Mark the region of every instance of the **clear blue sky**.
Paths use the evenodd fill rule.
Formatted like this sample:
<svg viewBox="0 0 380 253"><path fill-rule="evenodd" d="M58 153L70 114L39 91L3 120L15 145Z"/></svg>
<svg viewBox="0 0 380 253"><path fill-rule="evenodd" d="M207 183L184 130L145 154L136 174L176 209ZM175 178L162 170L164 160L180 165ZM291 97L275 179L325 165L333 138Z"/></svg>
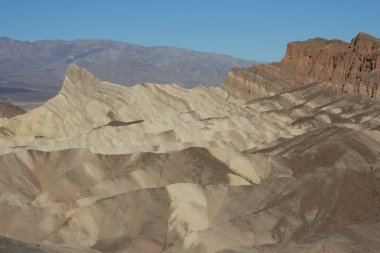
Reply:
<svg viewBox="0 0 380 253"><path fill-rule="evenodd" d="M27 0L1 0L0 9L0 35L16 39L33 41L43 39L61 39L96 38L118 40L150 46L155 45L175 46L195 50L228 54L241 58L264 61L273 61L281 59L286 47L287 42L317 37L334 38L349 40L361 31L380 37L380 0L340 0L264 0L260 1L250 0L150 0Z"/></svg>

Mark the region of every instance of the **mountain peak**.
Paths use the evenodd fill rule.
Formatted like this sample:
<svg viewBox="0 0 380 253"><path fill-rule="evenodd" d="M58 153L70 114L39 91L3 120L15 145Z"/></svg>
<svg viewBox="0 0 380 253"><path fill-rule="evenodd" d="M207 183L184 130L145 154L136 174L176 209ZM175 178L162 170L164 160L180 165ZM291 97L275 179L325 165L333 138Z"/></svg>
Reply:
<svg viewBox="0 0 380 253"><path fill-rule="evenodd" d="M351 40L351 47L355 50L353 51L359 54L368 54L380 48L380 40L368 34L361 32L356 37Z"/></svg>
<svg viewBox="0 0 380 253"><path fill-rule="evenodd" d="M378 39L371 35L363 32L359 32L357 36L354 38L352 39L357 39L371 41L378 41Z"/></svg>
<svg viewBox="0 0 380 253"><path fill-rule="evenodd" d="M65 76L61 92L63 94L67 94L67 93L72 95L78 93L88 96L95 92L97 90L99 90L102 85L101 81L91 73L75 64L70 64L65 72Z"/></svg>

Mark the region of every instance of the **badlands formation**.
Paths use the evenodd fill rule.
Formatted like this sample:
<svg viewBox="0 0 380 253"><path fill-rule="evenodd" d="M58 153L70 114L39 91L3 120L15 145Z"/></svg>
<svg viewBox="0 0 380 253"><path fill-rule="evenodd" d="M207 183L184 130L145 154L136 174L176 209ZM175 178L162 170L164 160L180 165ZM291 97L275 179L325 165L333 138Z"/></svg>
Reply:
<svg viewBox="0 0 380 253"><path fill-rule="evenodd" d="M139 84L132 87L125 87L101 81L84 69L71 64L67 70L62 88L58 95L36 109L14 117L0 118L0 252L19 252L20 248L28 252L175 253L179 252L198 253L298 252L303 253L336 252L380 252L380 106L372 92L378 84L375 74L379 67L376 50L377 40L361 33L349 46L341 42L320 40L291 43L283 62L232 70L221 88L196 87L188 90L176 85ZM367 64L367 59L377 59L370 72L361 67L356 70L347 62L358 64L356 56ZM333 71L316 67L334 60L339 59ZM362 48L362 42L370 43L364 57L353 45ZM304 64L305 56L302 50L309 52L312 60ZM370 94L361 92L367 81ZM349 77L337 74L345 71L351 68ZM349 88L360 80L357 92ZM348 51L340 52L340 46Z"/></svg>

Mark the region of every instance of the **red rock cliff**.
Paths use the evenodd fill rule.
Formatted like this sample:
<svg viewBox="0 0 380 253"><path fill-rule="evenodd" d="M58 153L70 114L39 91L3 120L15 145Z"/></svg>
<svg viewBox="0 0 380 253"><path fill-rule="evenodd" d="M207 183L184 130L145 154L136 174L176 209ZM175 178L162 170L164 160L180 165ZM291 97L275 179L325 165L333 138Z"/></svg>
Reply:
<svg viewBox="0 0 380 253"><path fill-rule="evenodd" d="M379 76L380 66L380 40L364 33L360 33L349 43L337 40L326 40L318 38L302 42L293 42L289 43L285 56L279 65L283 68L292 73L304 83L318 81L330 81L340 86L342 92L364 94L373 97L377 97L377 87L380 80Z"/></svg>
<svg viewBox="0 0 380 253"><path fill-rule="evenodd" d="M229 74L222 87L227 90L233 95L251 99L276 94L296 87L302 85L314 82L322 82L326 81L336 84L336 90L340 93L359 93L380 99L378 87L380 84L380 40L364 33L360 33L349 43L338 40L327 40L320 38L313 39L302 42L292 42L288 44L287 50L285 55L281 62L269 64L255 65L249 68L239 69L232 69Z"/></svg>

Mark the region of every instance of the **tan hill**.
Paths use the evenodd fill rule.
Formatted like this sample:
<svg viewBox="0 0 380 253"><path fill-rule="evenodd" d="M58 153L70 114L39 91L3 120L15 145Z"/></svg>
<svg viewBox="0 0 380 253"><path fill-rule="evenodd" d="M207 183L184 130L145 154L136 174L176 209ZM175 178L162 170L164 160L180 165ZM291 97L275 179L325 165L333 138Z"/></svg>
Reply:
<svg viewBox="0 0 380 253"><path fill-rule="evenodd" d="M246 97L255 98L274 94L292 89L297 86L315 82L320 82L327 81L335 84L338 93L361 94L375 98L379 98L380 89L378 90L380 83L380 40L364 33L360 33L349 43L338 40L327 40L320 38L313 39L302 42L292 42L288 44L287 50L285 55L281 62L261 65L255 65L250 68L244 69L233 69L224 84L224 88L233 94L238 95L237 92L242 94Z"/></svg>
<svg viewBox="0 0 380 253"><path fill-rule="evenodd" d="M73 247L103 252L187 252L192 253L213 252L378 252L380 227L380 127L380 104L371 98L357 94L343 94L336 91L336 84L329 82L316 82L271 96L262 94L260 98L253 100L223 88L197 87L188 90L176 85L140 84L129 88L101 81L85 70L72 64L67 70L64 83L58 95L40 107L16 117L0 119L0 235L47 247ZM251 94L259 94L263 87L251 86Z"/></svg>

